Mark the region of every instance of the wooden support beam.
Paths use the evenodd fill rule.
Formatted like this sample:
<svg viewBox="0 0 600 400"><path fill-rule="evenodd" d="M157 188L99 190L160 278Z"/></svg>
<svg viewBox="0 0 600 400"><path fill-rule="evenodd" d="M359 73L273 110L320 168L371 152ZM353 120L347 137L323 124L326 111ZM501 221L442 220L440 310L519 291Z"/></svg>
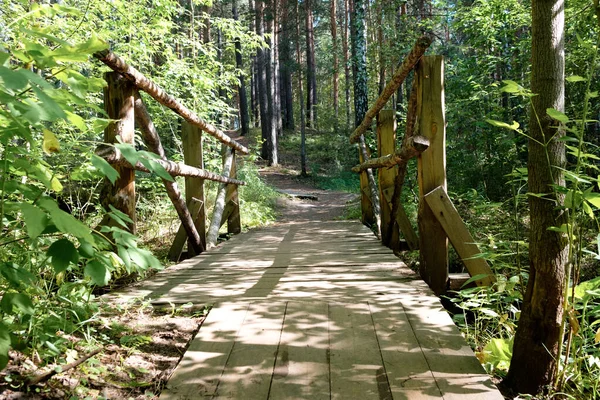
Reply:
<svg viewBox="0 0 600 400"><path fill-rule="evenodd" d="M226 204L226 199L227 185L221 184L218 189L210 225L207 234L207 250L215 246L217 241L219 229L221 225L221 220ZM229 177L232 167L234 156L234 151L223 147L223 170L222 175L225 177Z"/></svg>
<svg viewBox="0 0 600 400"><path fill-rule="evenodd" d="M418 237L414 231L407 217L401 202L402 189L405 181L408 165L408 159L404 159L398 165L398 171L394 181L393 193L390 200L391 208L392 221L396 221L400 229L404 234L407 241L409 249L414 250L418 249ZM429 147L429 139L421 136L414 136L416 122L417 118L418 88L418 77L416 73L415 76L408 104L405 133L400 151L410 151L413 149L417 150L419 155ZM422 145L416 146L415 141ZM393 230L393 225L387 229Z"/></svg>
<svg viewBox="0 0 600 400"><path fill-rule="evenodd" d="M186 164L192 167L204 169L203 154L203 139L201 130L196 126L189 124L185 119L182 123L182 145L185 165ZM206 217L205 206L204 179L200 177L193 177L189 176L185 178L185 186L186 200L189 204L194 198L200 200L201 206L197 216L193 218L194 224L199 234L203 249L206 249ZM192 246L188 242L188 253L190 248L195 252Z"/></svg>
<svg viewBox="0 0 600 400"><path fill-rule="evenodd" d="M189 238L189 246L197 255L204 250L204 246L200 238L199 232L194 224L193 219L189 211L176 182L163 179L162 180L168 195L176 210L182 224ZM159 137L151 118L137 90L135 96L135 120L142 134L142 138L150 150L159 156L163 161L168 161Z"/></svg>
<svg viewBox="0 0 600 400"><path fill-rule="evenodd" d="M360 136L364 134L370 126L374 118L385 105L389 99L397 90L404 81L410 72L416 66L418 62L432 42L431 38L427 36L423 36L418 38L415 44L400 66L394 74L375 103L367 112L362 122L354 131L350 137L350 143L354 143L358 142Z"/></svg>
<svg viewBox="0 0 600 400"><path fill-rule="evenodd" d="M393 189L388 188L384 193L386 199L390 205L392 212L393 221L394 221L402 234L406 242L408 249L413 251L419 249L419 238L412 225L409 219L403 206L399 201L396 212L393 212L393 202L392 204Z"/></svg>
<svg viewBox="0 0 600 400"><path fill-rule="evenodd" d="M482 275L486 275L486 277L475 281L478 286L488 286L495 282L495 276L486 261L482 258L478 257L481 253L473 238L467 228L444 188L440 186L425 195L424 197L427 203L442 226L456 251L461 258L471 276Z"/></svg>
<svg viewBox="0 0 600 400"><path fill-rule="evenodd" d="M112 122L108 125L104 132L104 143L117 143L117 137L121 143L134 144L135 136L134 101L135 86L121 75L115 72L109 72L104 75L107 85L104 90L104 108ZM131 232L135 233L136 228L135 199L135 171L130 165L118 165L114 167L120 175L113 186L107 179L101 194L101 202L108 209L109 204L129 216L133 222L127 226ZM119 225L107 216L101 221L101 225Z"/></svg>
<svg viewBox="0 0 600 400"><path fill-rule="evenodd" d="M397 151L377 158L373 158L366 162L364 162L352 168L352 171L359 173L368 169L389 168L399 165L406 165L409 160L417 156L429 147L429 140L421 136L417 136L411 138L408 144Z"/></svg>
<svg viewBox="0 0 600 400"><path fill-rule="evenodd" d="M185 244L188 239L187 233L184 227L181 225L178 230L172 245L169 251L168 256L169 260L174 261L179 261L181 257ZM198 199L192 198L188 203L188 208L193 219L197 218L200 212L200 210L204 208L204 202Z"/></svg>
<svg viewBox="0 0 600 400"><path fill-rule="evenodd" d="M425 195L439 186L446 188L445 120L444 99L444 72L442 56L426 56L421 58L417 69L418 81L418 95L419 103L418 110L419 134L430 139L430 147L418 157L419 204L418 220L420 244L420 275L429 285L436 294L441 294L446 290L448 278L448 239L442 226L424 198Z"/></svg>
<svg viewBox="0 0 600 400"><path fill-rule="evenodd" d="M128 65L125 60L118 56L108 49L94 53L94 56L106 65L115 71L121 74L139 89L147 93L162 105L169 108L179 115L191 124L197 126L205 132L214 137L227 146L232 148L243 154L248 154L249 150L223 132L213 125L203 120L196 114L187 108L175 98L164 91L163 89L134 68Z"/></svg>
<svg viewBox="0 0 600 400"><path fill-rule="evenodd" d="M392 168L380 169L378 173L378 181L381 217L381 240L384 245L393 249L398 247L399 239L398 230L388 229L394 223L391 217L391 207L385 196L384 191L393 188L396 174L396 168ZM395 134L396 130L395 110L381 110L377 117L377 128L378 154L380 157L385 154L394 154L396 138Z"/></svg>
<svg viewBox="0 0 600 400"><path fill-rule="evenodd" d="M227 204L231 206L231 213L228 214L227 219L227 229L228 233L233 234L237 234L241 233L241 219L239 206L239 202L238 185L227 185L226 198ZM230 178L237 178L237 158L235 152L233 152L232 167L231 165Z"/></svg>
<svg viewBox="0 0 600 400"><path fill-rule="evenodd" d="M361 221L364 225L371 226L375 223L375 218L372 205L371 203L370 194L368 183L368 179L366 171L360 172L360 193L361 215ZM362 163L364 159L363 158L362 154L359 149L359 161Z"/></svg>
<svg viewBox="0 0 600 400"><path fill-rule="evenodd" d="M223 176L198 168L192 167L183 163L155 159L153 161L159 164L172 176L181 176L196 177L223 183L242 185L246 184L245 182ZM99 146L96 152L97 155L103 158L109 163L115 166L133 168L136 170L146 172L152 172L139 162L134 166L131 165L120 152L119 150L111 146Z"/></svg>

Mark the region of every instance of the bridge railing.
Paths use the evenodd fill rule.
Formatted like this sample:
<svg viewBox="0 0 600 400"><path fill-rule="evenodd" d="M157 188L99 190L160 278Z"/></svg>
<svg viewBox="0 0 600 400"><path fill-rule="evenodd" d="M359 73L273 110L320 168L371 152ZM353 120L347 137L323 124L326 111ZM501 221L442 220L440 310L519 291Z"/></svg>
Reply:
<svg viewBox="0 0 600 400"><path fill-rule="evenodd" d="M438 295L454 285L451 278L464 282L468 277L461 276L451 277L448 271L448 238L464 263L471 277L476 277L477 285L490 285L495 279L494 275L486 261L482 258L479 249L448 195L446 180L446 128L444 98L443 56L423 56L432 40L424 36L419 38L378 99L367 112L362 122L350 136L350 142L359 144L360 164L352 169L361 175L361 203L363 223L376 227L376 231L383 244L395 250L420 250L420 275ZM400 147L396 149L396 113L392 110L383 110L384 106L414 69L414 78L408 105L404 138ZM416 232L400 201L407 170L408 161L414 157L418 159L419 202ZM364 136L376 117L377 157L371 159L367 152ZM378 170L376 183L372 173L373 168Z"/></svg>
<svg viewBox="0 0 600 400"><path fill-rule="evenodd" d="M186 242L188 243L188 256L197 255L215 244L220 226L227 222L228 232L239 233L241 229L238 194L238 186L246 183L236 179L235 153L248 154L248 149L219 129L203 120L156 84L109 50L105 50L94 55L114 71L105 74L107 85L104 94L104 104L108 117L113 120L105 130L104 143L95 152L116 169L120 176L113 183L107 182L102 194L102 201L105 206L111 206L127 215L131 221L127 227L134 233L136 228L135 201L135 171L158 172L181 221L181 225L169 253L169 259L179 260ZM139 91L144 91L158 102L182 117L183 163L168 160L156 129L140 95ZM223 171L219 174L204 170L202 138L203 132L213 136L223 144ZM206 227L204 183L205 179L220 182L210 227ZM136 124L141 133L143 141L155 157L138 157L130 145L134 145L135 129ZM185 200L173 178L178 176L185 176ZM116 224L108 217L101 224Z"/></svg>

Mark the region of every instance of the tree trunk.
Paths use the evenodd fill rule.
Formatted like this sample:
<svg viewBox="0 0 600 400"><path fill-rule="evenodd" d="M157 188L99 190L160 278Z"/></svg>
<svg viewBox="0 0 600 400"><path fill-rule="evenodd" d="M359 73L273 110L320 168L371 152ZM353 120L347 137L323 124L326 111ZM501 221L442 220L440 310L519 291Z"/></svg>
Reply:
<svg viewBox="0 0 600 400"><path fill-rule="evenodd" d="M296 5L296 52L298 67L298 82L300 110L300 115L301 123L300 121L301 135L301 176L307 176L306 147L305 135L306 127L306 116L304 107L303 96L302 71L302 54L300 50L300 26L299 7L297 2Z"/></svg>
<svg viewBox="0 0 600 400"><path fill-rule="evenodd" d="M368 90L366 60L366 43L365 20L365 0L355 0L352 15L352 19L351 23L352 27L351 37L352 49L352 65L354 73L354 91L355 123L356 128L360 125L368 110ZM376 220L376 232L379 237L380 231L380 220L379 199L377 188L372 170L368 169L367 174L372 203ZM359 148L365 162L370 160L363 135L359 136Z"/></svg>
<svg viewBox="0 0 600 400"><path fill-rule="evenodd" d="M257 57L256 55L252 57L251 70L250 92L251 98L250 104L252 120L253 120L253 125L256 129L258 127L260 122L258 86L258 76L259 72L257 66ZM250 18L250 27L251 31L258 32L256 29L255 19ZM249 0L249 9L256 13L253 0Z"/></svg>
<svg viewBox="0 0 600 400"><path fill-rule="evenodd" d="M281 24L280 47L280 66L281 88L282 113L283 121L282 120L283 129L293 130L295 126L293 104L292 69L292 53L291 40L292 36L289 31L292 27L290 23L289 14L289 5L287 0L281 1Z"/></svg>
<svg viewBox="0 0 600 400"><path fill-rule="evenodd" d="M315 106L317 101L316 82L316 71L315 54L314 39L313 18L311 0L305 0L305 8L306 14L305 23L306 31L306 48L307 70L307 97L306 101L307 123L309 127L315 127L316 121L316 111Z"/></svg>
<svg viewBox="0 0 600 400"><path fill-rule="evenodd" d="M266 105L266 119L263 121L261 116L261 127L264 123L268 128L263 129L263 142L260 156L268 162L268 165L278 165L276 144L277 136L276 99L276 92L275 88L276 82L276 72L273 61L273 50L275 41L273 36L274 28L274 16L275 10L273 6L276 0L272 0L269 8L265 8L266 13L263 13L263 22L266 29L265 33L270 34L270 38L268 42L270 48L264 52L264 65L263 69L266 70L266 79L265 84L267 104Z"/></svg>
<svg viewBox="0 0 600 400"><path fill-rule="evenodd" d="M239 98L239 108L241 131L241 135L243 136L249 133L249 125L248 104L246 92L244 73L240 73L238 76L239 82L238 90ZM241 50L241 43L238 37L235 42L235 48L236 66L239 70L243 70L243 62ZM234 20L238 21L239 17L237 7L237 0L232 0L232 12Z"/></svg>
<svg viewBox="0 0 600 400"><path fill-rule="evenodd" d="M535 394L543 391L544 387L553 383L557 371L563 315L563 291L567 277L565 271L567 259L568 245L564 234L548 230L552 227L559 227L567 221L564 212L558 208L564 198L546 194L543 198L529 195L530 213L530 241L529 246L530 274L514 344L513 356L508 374L502 384L513 392ZM532 108L530 118L530 133L533 139L545 144L555 134L559 123L546 114L546 108L553 108L560 111L564 111L564 0L533 0L532 5L532 64L531 89L536 96L532 98ZM564 179L561 170L565 164L565 153L564 142L557 140L563 133L559 129L559 134L551 140L546 149L533 140L529 140L528 174L529 192L536 194L553 193L552 185L564 186Z"/></svg>
<svg viewBox="0 0 600 400"><path fill-rule="evenodd" d="M344 0L344 26L343 33L342 42L344 61L345 87L346 128L346 132L349 132L351 128L351 116L350 93L350 87L351 83L350 78L350 72L349 49L348 41L349 29L349 0Z"/></svg>
<svg viewBox="0 0 600 400"><path fill-rule="evenodd" d="M272 0L271 3L273 19L272 28L272 37L271 56L273 80L272 81L273 103L273 128L275 135L273 141L273 158L274 160L273 165L277 165L277 152L276 139L282 132L281 106L280 85L281 86L279 56L279 27L280 9L279 0Z"/></svg>
<svg viewBox="0 0 600 400"><path fill-rule="evenodd" d="M377 6L377 35L378 51L379 71L379 75L378 94L382 93L385 86L386 73L383 47L384 43L383 32L383 16L382 3L378 1Z"/></svg>
<svg viewBox="0 0 600 400"><path fill-rule="evenodd" d="M266 143L267 139L270 135L271 125L268 118L268 98L267 73L266 50L260 46L257 50L256 62L257 74L257 79L258 99L260 114L260 123L263 142L263 145L261 149L261 156L264 160L268 160L269 152ZM264 39L264 27L263 23L264 17L264 1L260 0L256 0L256 23L255 21L256 32L258 36Z"/></svg>
<svg viewBox="0 0 600 400"><path fill-rule="evenodd" d="M336 21L336 4L337 0L330 0L331 3L330 20L333 50L333 96L334 118L334 130L336 133L338 129L339 109L339 75L338 71L339 67L338 56L337 24Z"/></svg>

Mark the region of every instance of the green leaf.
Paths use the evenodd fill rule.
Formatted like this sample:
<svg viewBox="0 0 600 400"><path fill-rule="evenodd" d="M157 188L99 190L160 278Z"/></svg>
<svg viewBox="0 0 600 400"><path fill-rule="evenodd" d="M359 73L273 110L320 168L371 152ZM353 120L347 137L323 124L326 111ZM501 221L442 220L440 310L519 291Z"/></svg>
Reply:
<svg viewBox="0 0 600 400"><path fill-rule="evenodd" d="M582 82L586 81L586 79L580 76L574 75L568 77L565 79L569 82Z"/></svg>
<svg viewBox="0 0 600 400"><path fill-rule="evenodd" d="M91 162L93 166L98 169L113 185L119 177L119 172L114 169L107 161L96 155L94 153L91 157Z"/></svg>
<svg viewBox="0 0 600 400"><path fill-rule="evenodd" d="M88 242L93 243L94 239L91 233L91 229L69 214L60 209L55 201L49 198L44 198L39 200L39 205L49 213L52 221L61 232L71 234L78 238L81 238Z"/></svg>
<svg viewBox="0 0 600 400"><path fill-rule="evenodd" d="M67 239L61 239L54 242L49 248L47 252L48 256L52 257L51 262L57 274L67 269L70 264L76 264L79 260L79 254L72 242Z"/></svg>
<svg viewBox="0 0 600 400"><path fill-rule="evenodd" d="M37 238L44 230L48 224L48 218L45 212L37 207L33 205L26 203L21 203L20 208L26 225L28 236L32 239Z"/></svg>
<svg viewBox="0 0 600 400"><path fill-rule="evenodd" d="M103 286L107 285L110 280L110 273L104 264L96 260L92 260L84 267L84 274L90 278L94 284L99 286Z"/></svg>
<svg viewBox="0 0 600 400"><path fill-rule="evenodd" d="M502 92L513 93L518 93L522 91L524 89L519 84L514 81L510 80L505 80L502 82L506 85L501 88Z"/></svg>
<svg viewBox="0 0 600 400"><path fill-rule="evenodd" d="M80 240L80 245L78 249L80 256L86 258L93 258L95 254L95 250L92 244L82 240Z"/></svg>
<svg viewBox="0 0 600 400"><path fill-rule="evenodd" d="M559 111L552 108L547 108L546 111L549 116L554 119L564 123L568 123L569 119L564 113Z"/></svg>
<svg viewBox="0 0 600 400"><path fill-rule="evenodd" d="M12 314L16 312L32 315L35 311L34 305L29 296L19 293L10 292L4 294L0 303L0 307L4 312L8 314Z"/></svg>
<svg viewBox="0 0 600 400"><path fill-rule="evenodd" d="M584 192L584 199L589 203L595 207L600 209L600 194L598 193L590 193L586 192L585 194Z"/></svg>
<svg viewBox="0 0 600 400"><path fill-rule="evenodd" d="M128 273L131 273L131 259L128 251L125 247L118 245L117 248L118 254L119 256L122 260Z"/></svg>
<svg viewBox="0 0 600 400"><path fill-rule="evenodd" d="M502 128L511 130L516 131L519 129L520 125L519 123L515 121L510 125L504 122L495 120L487 119L485 121L490 124L494 126Z"/></svg>
<svg viewBox="0 0 600 400"><path fill-rule="evenodd" d="M11 340L10 337L10 332L4 323L0 322L0 370L5 368L8 363L9 359L8 353L10 349Z"/></svg>
<svg viewBox="0 0 600 400"><path fill-rule="evenodd" d="M499 369L504 370L508 370L508 369L512 355L513 339L507 339L495 338L490 341L483 349L484 361L490 363Z"/></svg>
<svg viewBox="0 0 600 400"><path fill-rule="evenodd" d="M0 263L0 273L12 287L19 288L23 285L29 285L34 282L35 278L30 272L14 263Z"/></svg>
<svg viewBox="0 0 600 400"><path fill-rule="evenodd" d="M140 155L131 144L119 143L113 145L120 151L122 155L131 165L135 166L140 159Z"/></svg>
<svg viewBox="0 0 600 400"><path fill-rule="evenodd" d="M600 277L597 277L590 280L582 282L575 287L575 297L580 298L578 299L583 299L590 296L586 292L594 290L600 287Z"/></svg>

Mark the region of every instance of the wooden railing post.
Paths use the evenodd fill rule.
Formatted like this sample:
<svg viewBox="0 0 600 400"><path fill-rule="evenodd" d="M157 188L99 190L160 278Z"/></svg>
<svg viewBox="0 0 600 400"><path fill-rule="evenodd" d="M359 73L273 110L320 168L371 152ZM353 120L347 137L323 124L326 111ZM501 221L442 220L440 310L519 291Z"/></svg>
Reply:
<svg viewBox="0 0 600 400"><path fill-rule="evenodd" d="M366 170L360 173L360 182L361 204L361 221L364 225L371 226L375 224L376 222L375 214L371 200L369 184ZM365 161L361 151L359 148L359 160L361 164Z"/></svg>
<svg viewBox="0 0 600 400"><path fill-rule="evenodd" d="M440 186L446 189L445 119L444 102L444 72L442 56L423 56L418 66L417 71L419 83L418 90L418 98L419 134L429 139L430 143L429 148L421 153L418 159L419 205L418 221L420 244L420 275L429 285L436 294L441 294L446 290L448 278L448 238L442 226L425 200L423 196Z"/></svg>
<svg viewBox="0 0 600 400"><path fill-rule="evenodd" d="M104 131L104 143L116 143L119 136L122 143L134 144L135 130L135 117L134 112L135 96L135 86L120 74L116 72L108 72L104 75L107 85L104 90L104 107L109 118L116 121L110 123ZM101 195L102 204L108 209L109 204L129 216L134 223L128 225L130 231L134 234L136 229L135 198L135 169L121 166L113 166L119 173L119 177L113 186L107 179ZM118 225L107 216L100 224L104 225Z"/></svg>
<svg viewBox="0 0 600 400"><path fill-rule="evenodd" d="M202 132L197 126L192 125L186 121L182 121L182 140L184 157L184 161L187 165L204 169L203 155ZM200 208L194 222L202 243L202 247L206 249L206 215L205 210L204 179L193 177L185 177L185 185L186 201L189 207L192 203L193 199L198 199ZM188 251L190 257L194 255L193 246L188 245Z"/></svg>
<svg viewBox="0 0 600 400"><path fill-rule="evenodd" d="M231 207L231 211L227 217L227 227L228 233L232 234L236 234L241 233L241 219L239 205L238 185L234 184L229 184L227 188L226 199L227 205ZM230 175L230 179L231 178L237 179L237 158L234 150L233 153L233 157Z"/></svg>
<svg viewBox="0 0 600 400"><path fill-rule="evenodd" d="M378 170L379 195L381 215L381 233L382 243L390 248L395 245L397 247L399 240L398 229L390 231L389 225L394 223L391 218L391 208L387 199L391 198L394 188L394 180L397 173L397 167L389 168L382 168ZM381 157L386 155L395 153L396 129L395 111L391 110L383 110L378 113L377 120L378 157Z"/></svg>

